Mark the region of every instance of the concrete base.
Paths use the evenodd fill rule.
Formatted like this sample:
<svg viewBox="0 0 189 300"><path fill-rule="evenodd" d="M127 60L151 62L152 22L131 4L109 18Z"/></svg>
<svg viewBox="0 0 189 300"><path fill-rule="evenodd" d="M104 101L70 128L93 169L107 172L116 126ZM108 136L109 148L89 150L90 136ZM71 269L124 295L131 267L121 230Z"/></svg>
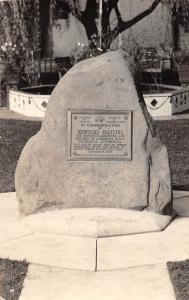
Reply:
<svg viewBox="0 0 189 300"><path fill-rule="evenodd" d="M97 238L112 236L135 234L148 232L161 231L171 222L171 216L160 215L151 212L109 208L76 208L74 209L64 209L48 211L28 216L21 219L22 223L29 227L32 231L36 232L52 234L57 234L71 236L77 236Z"/></svg>
<svg viewBox="0 0 189 300"><path fill-rule="evenodd" d="M88 271L109 270L147 264L151 262L165 263L169 260L188 258L188 250L189 236L188 232L189 218L176 219L167 227L171 219L167 217L154 214L153 213L114 209L80 209L53 211L49 211L19 219L15 192L6 194L0 194L0 253L1 257L8 257L14 259L25 259L31 263L67 269L88 270ZM180 241L182 241L182 248L180 248ZM182 224L187 227L183 228ZM161 230L166 227L164 231Z"/></svg>
<svg viewBox="0 0 189 300"><path fill-rule="evenodd" d="M151 299L156 300L175 300L174 292L169 277L166 265L167 261L181 260L188 259L189 230L189 207L186 200L189 196L189 192L174 192L174 207L178 213L185 211L185 217L177 217L164 231L128 235L96 238L99 231L91 231L92 226L87 230L82 229L83 234L94 233L94 237L66 236L62 234L61 223L62 212L50 212L21 219L18 216L17 203L15 193L0 194L0 256L18 260L25 259L30 263L29 268L19 300L49 300L53 299L82 300L126 300L124 299L136 300L140 299L147 300ZM88 225L92 222L110 221L114 214L109 213L107 220L101 210L97 210L94 216L88 210ZM79 218L79 214L74 211L69 217ZM124 213L121 220L126 221ZM56 213L57 219L51 218ZM55 223L58 227L55 233ZM64 214L68 216L68 211ZM128 214L133 214L129 210ZM151 221L157 219L151 218ZM85 216L81 215L81 219ZM41 225L39 222L41 217ZM142 221L138 218L138 222Z"/></svg>

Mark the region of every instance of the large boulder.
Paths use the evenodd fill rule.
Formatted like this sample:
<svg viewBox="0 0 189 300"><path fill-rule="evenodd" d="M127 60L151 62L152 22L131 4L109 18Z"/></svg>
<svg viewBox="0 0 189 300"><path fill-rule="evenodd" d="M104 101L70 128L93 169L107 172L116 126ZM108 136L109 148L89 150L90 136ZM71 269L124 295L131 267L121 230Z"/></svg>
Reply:
<svg viewBox="0 0 189 300"><path fill-rule="evenodd" d="M37 134L30 139L23 150L16 169L16 191L20 213L25 215L52 207L69 208L101 207L114 208L145 209L162 214L172 214L172 195L169 162L166 148L152 132L152 121L145 108L141 92L135 85L133 77L121 52L115 51L78 63L62 78L52 93L41 129ZM72 111L79 117L87 111L91 126L99 126L98 122L105 122L106 126L117 121L122 112L129 111L126 115L129 119L129 124L119 122L122 130L113 131L113 143L111 134L102 138L100 145L94 146L99 136L95 135L95 142L88 136L92 131L82 132L81 128L87 124L87 118L82 117L80 123L72 119ZM77 143L76 148L82 157L76 158L76 151L70 152L71 142ZM118 145L120 133L122 131L122 146ZM100 147L101 155L95 154L96 146ZM82 138L78 141L79 133L83 133ZM105 158L103 154L102 147L105 147ZM126 143L123 131L127 134ZM125 144L128 149L124 153ZM92 140L93 146L89 144ZM106 142L111 144L105 146ZM103 134L108 132L103 130Z"/></svg>

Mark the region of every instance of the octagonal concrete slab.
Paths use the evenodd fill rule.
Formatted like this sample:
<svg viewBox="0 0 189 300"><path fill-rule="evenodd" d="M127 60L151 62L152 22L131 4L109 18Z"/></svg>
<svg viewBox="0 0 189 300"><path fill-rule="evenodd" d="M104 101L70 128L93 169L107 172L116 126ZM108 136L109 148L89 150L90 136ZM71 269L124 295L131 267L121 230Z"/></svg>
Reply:
<svg viewBox="0 0 189 300"><path fill-rule="evenodd" d="M77 208L73 209L52 210L31 215L23 218L22 221L27 226L34 232L45 232L53 234L59 234L71 236L80 236L98 238L110 236L124 235L160 231L164 229L171 221L171 216L159 215L151 212L120 209L106 208Z"/></svg>

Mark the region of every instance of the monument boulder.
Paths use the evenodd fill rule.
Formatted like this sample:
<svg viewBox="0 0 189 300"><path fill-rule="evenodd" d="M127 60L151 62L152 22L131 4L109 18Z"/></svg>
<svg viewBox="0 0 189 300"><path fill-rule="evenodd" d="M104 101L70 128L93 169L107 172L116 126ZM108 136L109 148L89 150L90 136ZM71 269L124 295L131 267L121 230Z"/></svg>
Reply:
<svg viewBox="0 0 189 300"><path fill-rule="evenodd" d="M136 86L132 75L126 62L123 57L122 52L114 51L81 62L76 65L61 79L51 95L44 120L40 131L30 139L24 148L18 163L16 171L16 191L20 213L24 215L54 207L67 208L90 208L94 207L132 209L141 210L145 209L162 214L172 214L172 197L170 172L167 149L152 132L152 121L146 110L141 92Z"/></svg>

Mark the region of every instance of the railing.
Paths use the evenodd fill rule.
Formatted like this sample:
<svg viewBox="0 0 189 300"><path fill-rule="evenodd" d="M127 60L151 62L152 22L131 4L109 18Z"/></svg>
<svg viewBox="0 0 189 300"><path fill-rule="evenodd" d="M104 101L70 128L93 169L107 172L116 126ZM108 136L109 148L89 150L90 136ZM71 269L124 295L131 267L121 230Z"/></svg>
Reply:
<svg viewBox="0 0 189 300"><path fill-rule="evenodd" d="M45 59L41 59L40 62L39 66L40 68L40 73L54 73L58 72L57 66L54 58L43 58Z"/></svg>
<svg viewBox="0 0 189 300"><path fill-rule="evenodd" d="M185 64L187 65L177 65L177 66L179 77L180 82L182 85L183 86L189 87L189 64Z"/></svg>
<svg viewBox="0 0 189 300"><path fill-rule="evenodd" d="M62 77L69 69L70 69L72 65L69 57L58 57L54 58L45 58L40 60L40 73L51 73L60 72Z"/></svg>
<svg viewBox="0 0 189 300"><path fill-rule="evenodd" d="M45 58L40 60L40 65L39 63L40 69L41 79L41 83L57 83L60 78L65 75L65 74L72 66L70 62L70 58L68 57L59 57L55 58Z"/></svg>

